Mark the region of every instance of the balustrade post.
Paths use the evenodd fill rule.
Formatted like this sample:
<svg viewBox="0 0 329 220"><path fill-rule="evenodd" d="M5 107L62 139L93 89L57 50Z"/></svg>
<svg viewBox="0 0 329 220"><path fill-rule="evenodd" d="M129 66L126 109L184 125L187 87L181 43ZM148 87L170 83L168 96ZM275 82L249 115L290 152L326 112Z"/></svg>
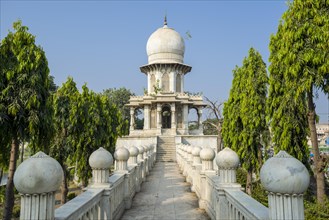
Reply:
<svg viewBox="0 0 329 220"><path fill-rule="evenodd" d="M217 204L215 204L216 215L216 219L224 220L229 219L230 215L230 211L225 193L225 189L231 189L240 190L241 185L236 182L236 170L240 164L238 155L234 151L227 147L226 147L217 154L216 159L216 163L218 167L219 183L218 185Z"/></svg>
<svg viewBox="0 0 329 220"><path fill-rule="evenodd" d="M221 184L225 184L236 183L236 170L238 167L240 162L238 156L234 151L227 147L226 147L216 155L216 162L218 167L218 171L219 179Z"/></svg>
<svg viewBox="0 0 329 220"><path fill-rule="evenodd" d="M54 159L41 152L38 153L26 160L21 164L18 167L14 175L14 184L21 196L21 200L20 219L31 219L35 220L54 219L55 201L55 194L62 182L63 176L63 171L61 165Z"/></svg>
<svg viewBox="0 0 329 220"><path fill-rule="evenodd" d="M283 219L304 220L304 215L303 194L307 189L309 184L310 178L309 174L305 166L301 162L284 151L280 151L277 155L267 160L262 167L260 173L261 183L268 192L269 210L269 219Z"/></svg>
<svg viewBox="0 0 329 220"><path fill-rule="evenodd" d="M207 201L207 194L209 190L206 178L206 174L207 172L212 173L210 172L215 172L213 169L213 161L215 157L215 151L212 149L208 147L204 148L203 147L201 151L200 152L200 156L202 164L202 168L200 172L200 185L203 186L200 190L200 197L199 204L200 208L206 209L206 203L211 201Z"/></svg>
<svg viewBox="0 0 329 220"><path fill-rule="evenodd" d="M197 166L202 166L201 163L200 152L202 148L197 146L195 146L192 150L193 161L192 166L192 182L191 191L195 192L201 187L197 186L198 180L199 177L200 179L199 171L197 170Z"/></svg>
<svg viewBox="0 0 329 220"><path fill-rule="evenodd" d="M116 161L116 172L120 172L127 173L128 171L128 164L127 162L129 158L130 154L128 150L124 147L118 147L114 153L114 157Z"/></svg>
<svg viewBox="0 0 329 220"><path fill-rule="evenodd" d="M139 151L138 160L138 161L140 165L140 185L145 179L145 170L144 166L145 166L143 154L144 154L144 147L140 146L138 146Z"/></svg>
<svg viewBox="0 0 329 220"><path fill-rule="evenodd" d="M128 162L129 165L137 165L138 161L137 162L137 157L139 153L139 151L137 147L133 146L132 145L129 149L130 156Z"/></svg>
<svg viewBox="0 0 329 220"><path fill-rule="evenodd" d="M113 164L113 159L112 155L108 151L101 147L100 148L92 153L89 158L89 165L91 166L92 170L92 181L90 185L90 187L95 187L97 188L102 187L110 187L109 178L109 170L110 168Z"/></svg>
<svg viewBox="0 0 329 220"><path fill-rule="evenodd" d="M143 153L144 161L144 167L145 179L146 177L149 173L149 164L148 166L149 162L148 151L148 146L143 146L144 150L144 155Z"/></svg>

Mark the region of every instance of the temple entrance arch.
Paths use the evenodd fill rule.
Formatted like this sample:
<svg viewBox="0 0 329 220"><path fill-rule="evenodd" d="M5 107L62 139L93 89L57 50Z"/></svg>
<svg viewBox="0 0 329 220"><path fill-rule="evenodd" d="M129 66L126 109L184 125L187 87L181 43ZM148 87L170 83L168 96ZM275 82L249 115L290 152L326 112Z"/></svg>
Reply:
<svg viewBox="0 0 329 220"><path fill-rule="evenodd" d="M163 106L161 114L162 118L162 128L165 129L170 129L171 127L171 110L170 106L166 105L164 106Z"/></svg>

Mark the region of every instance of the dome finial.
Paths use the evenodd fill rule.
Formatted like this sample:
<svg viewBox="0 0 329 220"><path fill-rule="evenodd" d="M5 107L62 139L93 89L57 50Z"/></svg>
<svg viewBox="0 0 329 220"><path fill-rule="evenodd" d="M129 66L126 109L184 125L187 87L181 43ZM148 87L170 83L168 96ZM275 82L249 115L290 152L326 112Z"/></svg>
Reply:
<svg viewBox="0 0 329 220"><path fill-rule="evenodd" d="M167 26L167 15L165 13L164 22L164 26Z"/></svg>

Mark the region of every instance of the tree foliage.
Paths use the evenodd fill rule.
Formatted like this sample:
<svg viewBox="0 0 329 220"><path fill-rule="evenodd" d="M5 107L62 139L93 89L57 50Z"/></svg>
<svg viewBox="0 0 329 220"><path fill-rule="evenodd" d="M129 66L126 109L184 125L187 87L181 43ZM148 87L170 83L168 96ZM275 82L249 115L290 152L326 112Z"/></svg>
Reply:
<svg viewBox="0 0 329 220"><path fill-rule="evenodd" d="M114 151L117 138L122 135L122 127L124 123L120 112L116 106L112 103L107 95L97 94L89 90L85 84L82 88L82 92L79 96L77 106L72 113L77 116L72 122L75 127L77 128L75 132L76 137L74 140L73 145L75 146L74 159L77 163L77 175L82 181L83 185L86 185L91 175L91 168L90 168L87 160L82 160L79 158L88 158L94 151L100 147L103 147L113 153Z"/></svg>
<svg viewBox="0 0 329 220"><path fill-rule="evenodd" d="M109 99L111 103L116 105L118 109L121 113L124 123L122 126L122 131L120 132L124 135L130 134L129 133L130 111L129 107L124 106L129 103L130 96L134 96L135 94L128 89L124 88L126 87L122 87L118 89L114 88L107 89L103 91L103 94L108 96Z"/></svg>
<svg viewBox="0 0 329 220"><path fill-rule="evenodd" d="M249 51L249 55L244 59L242 67L237 67L233 72L234 76L228 101L224 105L224 119L222 131L225 145L230 147L237 152L241 160L242 166L248 171L247 182L247 192L251 194L251 173L258 171L262 163L262 148L267 144L268 130L265 117L266 115L265 107L268 79L266 71L266 66L260 54L255 49L251 48Z"/></svg>
<svg viewBox="0 0 329 220"><path fill-rule="evenodd" d="M30 141L31 146L35 149L45 147L41 145L48 135L47 130L43 130L50 121L48 116L49 112L47 108L48 100L50 93L50 80L47 60L44 52L41 47L35 44L35 36L29 33L27 27L22 25L21 21L13 23L14 32L9 32L7 36L3 39L0 46L1 73L0 88L0 122L1 132L6 132L6 137L1 138L1 143L3 150L8 151L8 146L11 145L10 161L9 166L8 180L6 192L6 201L4 213L4 219L10 219L14 203L13 176L16 169L16 164L18 153L19 143L27 139ZM8 154L2 153L1 155L7 159Z"/></svg>
<svg viewBox="0 0 329 220"><path fill-rule="evenodd" d="M316 176L317 184L317 196L320 203L324 200L324 177L323 173L324 167L323 159L319 153L318 145L315 126L316 118L315 106L313 99L316 90L321 90L327 95L329 90L329 2L325 0L296 0L288 4L289 8L283 15L278 27L277 33L271 37L270 46L270 74L270 88L269 111L272 121L271 125L274 130L274 137L276 146L286 149L299 159L304 161L307 154L305 149L306 141L305 137L309 129L314 156L315 168L314 172ZM308 129L305 123L308 123Z"/></svg>
<svg viewBox="0 0 329 220"><path fill-rule="evenodd" d="M53 138L50 150L50 156L57 160L60 163L64 173L63 181L61 187L62 194L61 199L61 203L64 204L68 193L68 188L69 174L67 161L71 156L74 152L74 144L75 132L77 129L72 122L78 116L74 115L73 109L76 108L79 95L79 92L73 79L69 77L65 83L54 93L53 97L53 101L52 105L54 110L53 120L54 130L54 138Z"/></svg>

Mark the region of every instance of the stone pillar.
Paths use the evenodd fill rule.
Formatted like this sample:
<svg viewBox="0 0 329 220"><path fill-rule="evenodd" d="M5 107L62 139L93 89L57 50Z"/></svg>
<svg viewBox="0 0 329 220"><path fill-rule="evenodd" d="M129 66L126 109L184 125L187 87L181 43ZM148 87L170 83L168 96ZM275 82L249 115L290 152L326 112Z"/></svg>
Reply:
<svg viewBox="0 0 329 220"><path fill-rule="evenodd" d="M184 74L181 74L181 92L184 93Z"/></svg>
<svg viewBox="0 0 329 220"><path fill-rule="evenodd" d="M92 170L92 178L91 187L96 187L100 186L109 185L109 170L110 168L113 164L113 159L112 155L108 151L101 147L100 148L92 153L89 158L89 165L91 166Z"/></svg>
<svg viewBox="0 0 329 220"><path fill-rule="evenodd" d="M172 129L176 130L176 112L175 103L174 103L172 104L171 105L171 125Z"/></svg>
<svg viewBox="0 0 329 220"><path fill-rule="evenodd" d="M215 151L212 149L208 147L204 148L200 151L200 156L202 163L202 171L209 171L213 170L213 161L215 157Z"/></svg>
<svg viewBox="0 0 329 220"><path fill-rule="evenodd" d="M132 145L129 149L130 157L128 161L129 166L130 165L134 164L134 165L138 163L137 158L137 157L139 153L139 151L137 147L133 146Z"/></svg>
<svg viewBox="0 0 329 220"><path fill-rule="evenodd" d="M184 130L188 131L188 105L183 105L183 124L182 126Z"/></svg>
<svg viewBox="0 0 329 220"><path fill-rule="evenodd" d="M203 130L202 117L202 109L200 108L198 108L198 129L200 132L200 134L203 134Z"/></svg>
<svg viewBox="0 0 329 220"><path fill-rule="evenodd" d="M117 172L121 172L125 173L128 172L128 164L127 162L129 158L130 154L128 150L124 147L121 147L117 148L114 154L114 157L116 161L116 170Z"/></svg>
<svg viewBox="0 0 329 220"><path fill-rule="evenodd" d="M147 75L147 82L148 80L147 87L148 85L147 89L148 87L148 93L149 95L152 91L151 79L151 75L149 72Z"/></svg>
<svg viewBox="0 0 329 220"><path fill-rule="evenodd" d="M150 129L150 107L149 105L145 105L144 108L144 128L142 129L146 130Z"/></svg>
<svg viewBox="0 0 329 220"><path fill-rule="evenodd" d="M54 159L41 152L39 152L19 165L14 175L14 183L21 196L21 200L20 219L32 219L41 220L45 219L50 220L54 219L55 201L55 194L62 182L63 176L63 171L60 164Z"/></svg>
<svg viewBox="0 0 329 220"><path fill-rule="evenodd" d="M265 162L261 169L260 173L261 183L268 192L269 210L269 218L274 220L275 219L304 219L303 193L307 190L310 180L310 176L305 166L301 162L284 151L280 151L279 153Z"/></svg>
<svg viewBox="0 0 329 220"><path fill-rule="evenodd" d="M130 131L133 131L134 130L135 122L135 109L132 107L130 107Z"/></svg>
<svg viewBox="0 0 329 220"><path fill-rule="evenodd" d="M216 155L216 161L218 168L219 174L218 172L220 184L225 183L223 184L230 183L236 183L236 170L238 167L240 162L239 159L238 155L232 150L230 148L226 147Z"/></svg>
<svg viewBox="0 0 329 220"><path fill-rule="evenodd" d="M161 104L158 103L157 106L157 129L161 129L162 127L161 112L162 111Z"/></svg>

